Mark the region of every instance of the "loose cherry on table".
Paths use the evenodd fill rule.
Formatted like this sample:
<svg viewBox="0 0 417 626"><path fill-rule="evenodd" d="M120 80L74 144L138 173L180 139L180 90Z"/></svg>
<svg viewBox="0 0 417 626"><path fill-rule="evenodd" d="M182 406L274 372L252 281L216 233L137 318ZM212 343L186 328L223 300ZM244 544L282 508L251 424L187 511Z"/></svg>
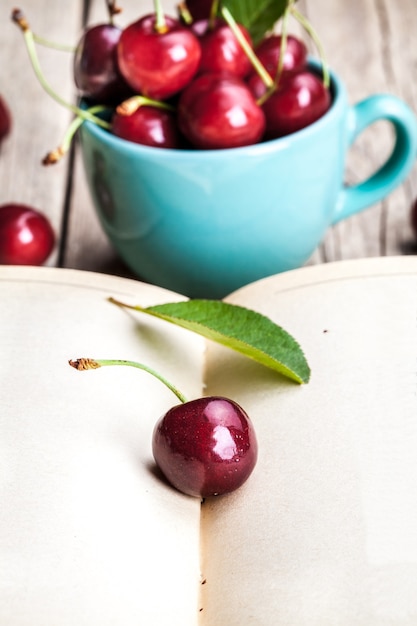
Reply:
<svg viewBox="0 0 417 626"><path fill-rule="evenodd" d="M265 127L265 116L246 84L236 76L215 73L198 76L181 93L178 104L178 123L180 130L194 147L202 149L219 149L244 146L259 142L262 137Z"/></svg>
<svg viewBox="0 0 417 626"><path fill-rule="evenodd" d="M0 142L8 136L10 132L11 128L11 116L9 108L4 98L0 94Z"/></svg>
<svg viewBox="0 0 417 626"><path fill-rule="evenodd" d="M150 14L129 25L123 30L118 46L118 64L123 77L133 90L153 99L168 99L182 90L190 81L196 73L200 62L201 54L201 47L197 37L177 20L168 16L164 16L163 25L158 27L157 14Z"/></svg>
<svg viewBox="0 0 417 626"><path fill-rule="evenodd" d="M122 29L110 23L104 23L86 29L76 47L73 65L74 81L79 91L81 96L104 104L110 102L119 102L131 94L131 90L120 73L117 62L117 46L121 35Z"/></svg>
<svg viewBox="0 0 417 626"><path fill-rule="evenodd" d="M40 212L26 205L10 203L0 206L0 264L15 265L42 265L52 252L55 242L55 235L49 220Z"/></svg>
<svg viewBox="0 0 417 626"><path fill-rule="evenodd" d="M109 365L123 365L132 366L146 371L164 383L177 397L181 402L167 411L155 424L152 437L152 451L156 464L169 483L178 490L187 495L203 498L222 495L234 491L243 485L255 468L258 455L258 444L254 428L249 417L242 407L234 401L224 397L213 396L199 398L189 401L178 390L156 371L143 364L131 361L109 360L98 360L82 358L68 361L70 365L80 372Z"/></svg>

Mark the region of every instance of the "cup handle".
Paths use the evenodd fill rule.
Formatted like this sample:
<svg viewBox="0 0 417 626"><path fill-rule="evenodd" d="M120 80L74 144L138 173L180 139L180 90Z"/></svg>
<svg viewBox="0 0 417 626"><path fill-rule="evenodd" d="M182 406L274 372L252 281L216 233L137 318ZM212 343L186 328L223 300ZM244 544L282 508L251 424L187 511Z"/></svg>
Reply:
<svg viewBox="0 0 417 626"><path fill-rule="evenodd" d="M382 95L376 94L350 107L348 115L348 147L350 147L356 138L366 127L379 120L386 120L392 123L395 135L395 140L393 149L386 161L378 170L364 181L356 185L350 186L344 186L339 195L334 216L332 222L334 224L357 213L381 200L397 187L408 174L412 167L417 155L417 118L405 102L392 95Z"/></svg>

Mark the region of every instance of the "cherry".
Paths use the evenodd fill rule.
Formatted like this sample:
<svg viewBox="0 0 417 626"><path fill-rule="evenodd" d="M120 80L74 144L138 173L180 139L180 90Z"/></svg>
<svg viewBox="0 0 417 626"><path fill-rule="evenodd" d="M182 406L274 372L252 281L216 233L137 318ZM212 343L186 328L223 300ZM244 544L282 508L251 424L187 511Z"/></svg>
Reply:
<svg viewBox="0 0 417 626"><path fill-rule="evenodd" d="M322 80L310 71L304 71L294 74L290 74L282 76L277 89L272 94L262 105L266 120L266 129L265 138L270 139L293 133L311 124L317 120L330 108L331 98L329 91L324 85Z"/></svg>
<svg viewBox="0 0 417 626"><path fill-rule="evenodd" d="M256 56L272 79L276 80L278 76L279 62L281 54L281 45L282 39L281 35L270 35L264 39L255 49ZM306 69L307 53L307 49L304 43L300 40L293 36L289 35L286 41L286 46L281 71L283 76L290 72L299 72ZM261 99L267 91L267 87L257 72L252 71L247 78L248 85L257 100Z"/></svg>
<svg viewBox="0 0 417 626"><path fill-rule="evenodd" d="M147 372L165 384L177 397L181 402L167 411L155 424L152 437L152 450L156 464L171 485L185 494L202 498L224 494L236 490L249 478L257 462L258 447L256 435L250 419L244 410L234 401L224 397L216 396L205 397L187 401L181 392L156 371L141 363L124 360L97 360L89 358L69 360L69 365L79 371L84 371L112 365L132 366Z"/></svg>
<svg viewBox="0 0 417 626"><path fill-rule="evenodd" d="M281 55L282 35L270 35L262 40L255 48L256 55L271 77L275 78L277 73L279 61ZM306 68L307 56L307 49L304 42L292 35L288 35L286 39L286 44L283 61L282 71L287 72L298 72Z"/></svg>
<svg viewBox="0 0 417 626"><path fill-rule="evenodd" d="M210 20L195 23L193 28L196 33L202 32L200 39L202 50L199 73L214 72L229 72L242 78L246 76L252 68L252 64L232 30L224 20L217 19L212 27ZM252 41L249 33L241 24L237 26L248 43L252 48Z"/></svg>
<svg viewBox="0 0 417 626"><path fill-rule="evenodd" d="M152 443L153 455L158 466L171 485L186 494L203 498L227 493L237 489L246 481L256 465L257 457L257 442L253 427L247 414L235 401L221 397L204 397L172 407L157 423L154 430Z"/></svg>
<svg viewBox="0 0 417 626"><path fill-rule="evenodd" d="M47 218L40 212L25 205L19 204L8 204L0 206L0 264L17 265L42 265L51 254L55 241L55 236L51 225Z"/></svg>
<svg viewBox="0 0 417 626"><path fill-rule="evenodd" d="M111 128L113 134L123 139L144 145L165 148L179 148L181 143L175 115L172 111L163 109L155 106L144 105L138 107L132 114L123 114L122 107L118 107L112 119Z"/></svg>
<svg viewBox="0 0 417 626"><path fill-rule="evenodd" d="M110 23L96 25L89 28L84 32L76 47L73 65L74 81L82 96L103 103L122 101L131 91L119 71L117 61L117 46L123 30Z"/></svg>
<svg viewBox="0 0 417 626"><path fill-rule="evenodd" d="M197 71L201 56L201 47L198 39L191 30L185 27L176 19L164 15L164 27L158 27L156 15L152 14L143 17L125 28L122 32L118 46L118 62L120 70L126 81L132 89L146 96L156 99L166 99L181 91L189 82Z"/></svg>
<svg viewBox="0 0 417 626"><path fill-rule="evenodd" d="M3 97L0 94L0 142L7 137L10 132L11 128L11 115L7 104Z"/></svg>
<svg viewBox="0 0 417 626"><path fill-rule="evenodd" d="M248 145L258 142L262 137L265 129L265 119L263 111L257 104L254 97L243 80L235 76L215 73L199 75L183 90L178 103L178 123L180 130L194 147L202 149L219 149L236 147Z"/></svg>

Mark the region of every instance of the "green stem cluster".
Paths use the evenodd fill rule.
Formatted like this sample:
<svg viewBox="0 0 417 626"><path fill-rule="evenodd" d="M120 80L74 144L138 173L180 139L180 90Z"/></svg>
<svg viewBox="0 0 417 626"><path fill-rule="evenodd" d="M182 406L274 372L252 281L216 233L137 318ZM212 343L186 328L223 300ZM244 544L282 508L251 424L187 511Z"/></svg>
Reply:
<svg viewBox="0 0 417 626"><path fill-rule="evenodd" d="M252 48L246 40L227 7L221 7L221 14L238 41L247 56L251 62L252 66L259 75L267 88L268 89L274 88L275 82L259 60Z"/></svg>
<svg viewBox="0 0 417 626"><path fill-rule="evenodd" d="M19 27L23 33L30 60L35 74L44 90L56 101L61 105L68 109L78 117L82 118L83 120L92 122L108 130L111 124L92 114L88 109L84 110L68 102L59 96L50 86L45 79L41 69L36 49L34 37L31 29L22 11L15 9L12 14L12 19Z"/></svg>
<svg viewBox="0 0 417 626"><path fill-rule="evenodd" d="M322 64L323 72L323 83L326 88L329 88L330 84L330 78L329 74L328 65L324 49L320 39L316 31L312 25L303 14L296 9L292 1L289 6L292 16L297 20L307 33L314 43L318 51L320 59Z"/></svg>
<svg viewBox="0 0 417 626"><path fill-rule="evenodd" d="M214 0L212 7L211 18L213 19L219 10L222 17L233 32L240 45L250 61L254 69L260 77L266 88L265 94L259 99L258 104L262 105L277 88L283 71L284 58L287 45L288 33L288 22L291 15L302 26L314 43L318 51L322 65L323 77L323 84L327 89L330 84L330 80L328 66L323 46L317 33L311 24L304 15L295 8L295 4L296 0L289 0L282 17L281 32L281 43L278 67L276 75L273 79L264 67L243 35L232 15L227 7L223 6L219 9L220 0Z"/></svg>

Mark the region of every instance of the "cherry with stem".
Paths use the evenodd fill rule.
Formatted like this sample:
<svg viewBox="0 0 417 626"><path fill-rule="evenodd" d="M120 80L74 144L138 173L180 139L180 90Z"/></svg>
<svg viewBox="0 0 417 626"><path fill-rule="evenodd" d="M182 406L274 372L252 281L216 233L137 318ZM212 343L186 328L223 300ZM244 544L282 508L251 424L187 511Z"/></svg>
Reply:
<svg viewBox="0 0 417 626"><path fill-rule="evenodd" d="M169 99L181 91L189 82L197 72L201 56L201 47L197 36L177 19L164 15L160 0L154 0L155 12L142 17L125 28L122 33L117 51L118 65L122 75L133 91L158 100Z"/></svg>
<svg viewBox="0 0 417 626"><path fill-rule="evenodd" d="M241 487L251 474L257 462L258 446L256 435L250 419L244 410L234 401L221 396L210 396L189 400L171 383L157 371L139 362L128 360L113 360L81 358L69 361L69 365L80 371L95 369L105 366L131 366L145 371L155 377L174 393L180 403L167 411L155 424L152 437L152 452L157 465L169 483L179 491L187 495L204 498L226 494Z"/></svg>

